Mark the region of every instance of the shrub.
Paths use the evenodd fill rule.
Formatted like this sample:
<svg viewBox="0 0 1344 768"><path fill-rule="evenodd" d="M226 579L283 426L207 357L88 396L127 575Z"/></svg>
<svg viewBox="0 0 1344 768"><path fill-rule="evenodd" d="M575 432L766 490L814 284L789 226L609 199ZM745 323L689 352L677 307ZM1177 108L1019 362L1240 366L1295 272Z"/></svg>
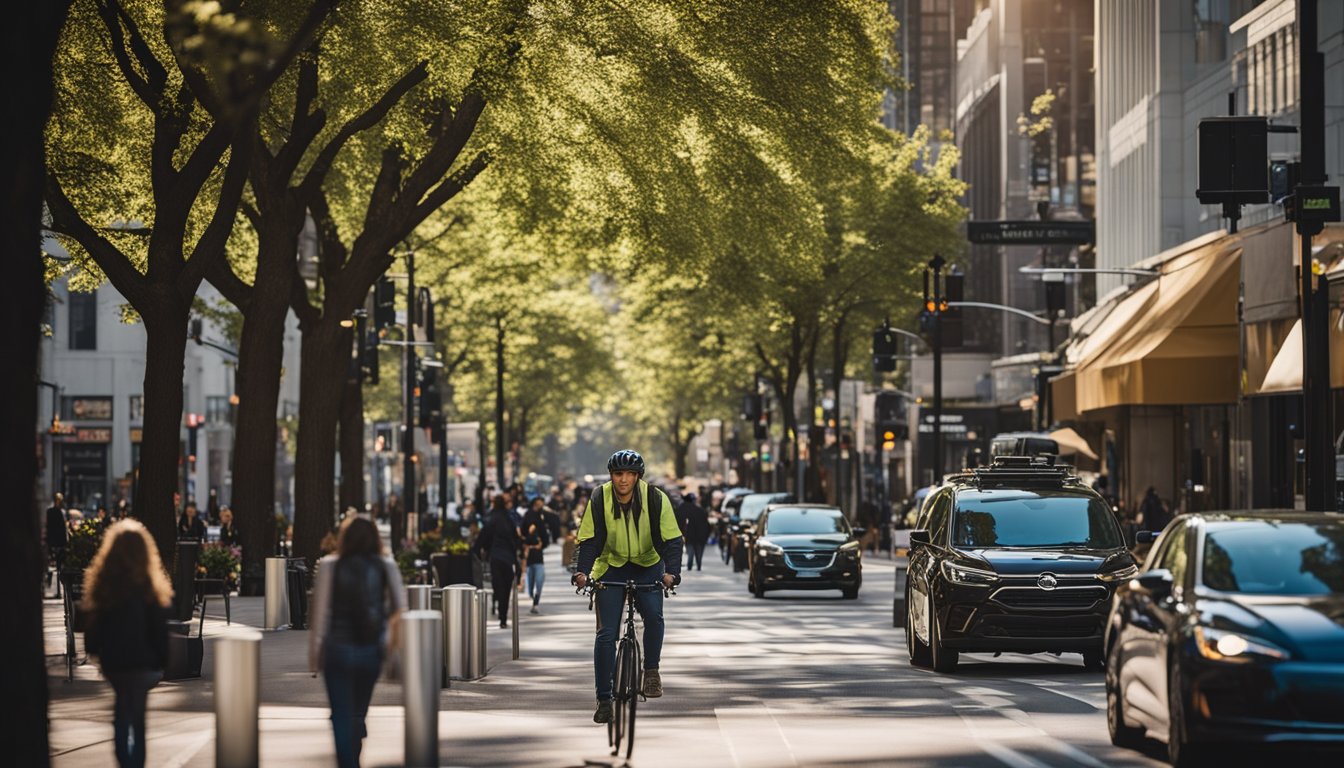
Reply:
<svg viewBox="0 0 1344 768"><path fill-rule="evenodd" d="M229 586L236 584L241 569L241 548L217 543L211 543L203 546L198 557L197 572L200 577L215 579L222 579Z"/></svg>
<svg viewBox="0 0 1344 768"><path fill-rule="evenodd" d="M72 531L69 537L62 567L71 570L83 570L89 565L100 548L103 536L103 528L93 519L86 519L76 525Z"/></svg>

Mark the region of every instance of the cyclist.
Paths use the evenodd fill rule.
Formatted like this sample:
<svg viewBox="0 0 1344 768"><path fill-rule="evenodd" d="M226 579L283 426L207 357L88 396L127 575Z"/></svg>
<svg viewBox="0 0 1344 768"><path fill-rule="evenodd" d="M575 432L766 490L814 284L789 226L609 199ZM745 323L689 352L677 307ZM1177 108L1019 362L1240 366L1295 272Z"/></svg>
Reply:
<svg viewBox="0 0 1344 768"><path fill-rule="evenodd" d="M633 450L621 450L612 455L607 466L612 479L592 492L578 531L578 562L573 581L579 588L597 580L650 584L661 583L666 589L679 583L683 544L675 510L666 494L642 480L646 468L642 456ZM624 600L623 589L607 589L596 592L598 623L594 651L595 682L598 702L593 722L606 723L612 719L612 695L616 642ZM637 608L644 622L644 671L642 695L653 699L663 694L658 670L665 628L662 611L663 591L651 589L638 591Z"/></svg>

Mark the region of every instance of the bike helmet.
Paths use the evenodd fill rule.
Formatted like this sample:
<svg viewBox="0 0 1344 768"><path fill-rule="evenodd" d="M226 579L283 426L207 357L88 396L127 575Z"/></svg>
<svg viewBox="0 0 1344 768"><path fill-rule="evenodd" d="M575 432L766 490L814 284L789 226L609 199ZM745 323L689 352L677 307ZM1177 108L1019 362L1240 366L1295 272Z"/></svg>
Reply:
<svg viewBox="0 0 1344 768"><path fill-rule="evenodd" d="M614 473L618 471L634 471L642 478L645 472L645 464L641 455L633 450L626 449L618 451L612 455L607 464L608 473Z"/></svg>

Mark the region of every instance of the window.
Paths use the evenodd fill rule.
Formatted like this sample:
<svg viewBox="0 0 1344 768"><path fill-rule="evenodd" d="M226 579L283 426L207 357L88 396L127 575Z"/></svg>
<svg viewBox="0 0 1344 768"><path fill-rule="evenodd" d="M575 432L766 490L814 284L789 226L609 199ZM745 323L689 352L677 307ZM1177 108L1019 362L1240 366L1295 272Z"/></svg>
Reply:
<svg viewBox="0 0 1344 768"><path fill-rule="evenodd" d="M137 422L143 420L143 395L133 395L129 397L129 420Z"/></svg>
<svg viewBox="0 0 1344 768"><path fill-rule="evenodd" d="M1162 534L1162 538L1159 543L1160 547L1152 562L1151 569L1165 569L1171 571L1174 588L1178 593L1184 586L1188 560L1186 542L1186 533L1189 526L1183 522Z"/></svg>
<svg viewBox="0 0 1344 768"><path fill-rule="evenodd" d="M210 424L225 424L229 423L230 417L230 407L228 397L222 396L207 396L206 401L206 421Z"/></svg>
<svg viewBox="0 0 1344 768"><path fill-rule="evenodd" d="M1038 493L990 491L959 502L954 525L953 546L969 548L1004 547L1081 547L1108 549L1122 546L1121 536L1111 511L1103 500L1088 495L1042 492Z"/></svg>
<svg viewBox="0 0 1344 768"><path fill-rule="evenodd" d="M1305 524L1267 522L1242 524L1208 533L1204 543L1203 583L1220 591L1248 594L1286 595L1323 595L1344 592L1344 526L1335 523Z"/></svg>
<svg viewBox="0 0 1344 768"><path fill-rule="evenodd" d="M844 517L834 512L823 510L791 509L784 508L772 511L766 524L766 535L825 534L847 534L849 529Z"/></svg>
<svg viewBox="0 0 1344 768"><path fill-rule="evenodd" d="M95 350L97 346L96 324L97 316L97 292L78 292L72 291L68 293L69 325L68 347L72 350Z"/></svg>
<svg viewBox="0 0 1344 768"><path fill-rule="evenodd" d="M935 499L929 519L928 525L930 532L931 543L938 546L947 546L947 531L950 514L951 498L950 492L944 492Z"/></svg>

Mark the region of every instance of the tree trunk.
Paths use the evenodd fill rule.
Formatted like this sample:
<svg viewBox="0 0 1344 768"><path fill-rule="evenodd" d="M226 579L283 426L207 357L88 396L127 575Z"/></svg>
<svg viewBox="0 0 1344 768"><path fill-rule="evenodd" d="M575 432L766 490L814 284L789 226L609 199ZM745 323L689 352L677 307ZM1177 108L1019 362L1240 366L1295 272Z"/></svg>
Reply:
<svg viewBox="0 0 1344 768"><path fill-rule="evenodd" d="M278 226L274 232L263 232L259 246L257 274L245 309L239 356L236 390L239 397L236 425L235 450L233 460L233 491L231 503L241 534L243 594L260 594L264 584L264 559L272 553L275 537L275 496L276 452L265 448L277 445L277 412L284 351L284 333L294 272L293 263L298 231Z"/></svg>
<svg viewBox="0 0 1344 768"><path fill-rule="evenodd" d="M181 477L181 423L183 411L183 381L190 303L183 300L173 287L155 285L151 313L142 315L147 339L143 391L143 427L137 495L133 511L148 528L159 548L164 565L171 569L175 552L177 512L172 501Z"/></svg>
<svg viewBox="0 0 1344 768"><path fill-rule="evenodd" d="M362 393L362 386L357 375L357 362L351 364L351 370L355 375L345 377L340 408L339 438L341 466L340 507L342 512L351 508L363 512L365 495L364 476L364 423ZM345 336L353 342L353 330L343 328Z"/></svg>
<svg viewBox="0 0 1344 768"><path fill-rule="evenodd" d="M836 445L835 461L832 473L836 495L837 505L852 511L857 511L857 500L846 496L846 487L849 483L849 477L841 477L842 457L840 446L843 429L843 404L841 393L847 356L847 340L845 336L848 312L841 314L832 325L832 380L831 385L835 393ZM851 451L851 456L856 456L857 445Z"/></svg>
<svg viewBox="0 0 1344 768"><path fill-rule="evenodd" d="M334 482L337 432L341 402L341 386L331 386L331 382L344 380L348 358L349 342L342 344L342 331L336 320L323 316L304 328L301 356L298 444L295 471L294 555L312 562L319 556L322 538L333 529L335 518Z"/></svg>
<svg viewBox="0 0 1344 768"><path fill-rule="evenodd" d="M50 111L53 51L70 2L40 3L28 12L28 23L7 25L4 42L6 69L15 76L3 99L11 132L0 145L3 167L11 169L0 200L0 241L8 258L5 280L0 281L0 315L7 330L6 374L0 380L0 479L8 492L6 511L0 518L0 583L7 585L0 600L0 612L5 618L0 646L8 649L0 686L22 704L0 721L0 742L13 765L40 766L49 765L47 668L44 662L42 599L44 557L40 547L40 522L33 489L37 471L34 428L38 418L36 384L39 374L39 328L46 298L40 246L44 168L43 130Z"/></svg>
<svg viewBox="0 0 1344 768"><path fill-rule="evenodd" d="M806 480L803 500L813 503L828 503L828 491L834 482L831 477L823 484L824 434L824 420L822 429L812 429L816 422L815 412L818 403L816 361L816 342L817 334L813 333L806 350L805 376L806 388L805 422L808 429L807 435L809 456L805 474Z"/></svg>
<svg viewBox="0 0 1344 768"><path fill-rule="evenodd" d="M504 369L505 335L501 317L496 317L496 323L497 337L496 341L495 412L495 445L496 477L498 489L502 491L505 487L504 455L505 449L504 411L505 407L504 388Z"/></svg>

